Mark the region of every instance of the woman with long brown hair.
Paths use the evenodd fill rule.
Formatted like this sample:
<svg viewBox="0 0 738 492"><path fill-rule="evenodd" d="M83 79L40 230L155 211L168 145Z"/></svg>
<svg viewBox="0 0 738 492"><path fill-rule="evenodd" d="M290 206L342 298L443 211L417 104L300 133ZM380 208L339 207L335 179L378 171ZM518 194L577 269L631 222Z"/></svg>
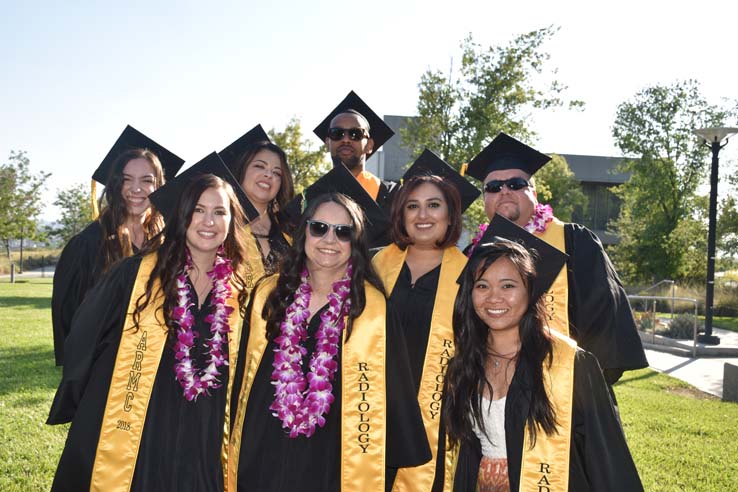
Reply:
<svg viewBox="0 0 738 492"><path fill-rule="evenodd" d="M454 308L453 321L456 352L448 367L443 403L444 421L451 444L460 448L453 491L505 492L523 490L598 492L643 490L605 380L596 358L590 353L578 348L573 340L546 327L546 303L552 303L551 294L546 293L565 261L566 255L500 216L496 216L472 254L462 276ZM492 237L491 230L505 237L521 241L515 242Z"/></svg>
<svg viewBox="0 0 738 492"><path fill-rule="evenodd" d="M243 188L250 201L259 212L259 218L249 222L247 242L248 254L253 272L253 283L277 271L281 260L289 247L289 237L282 222L280 213L294 196L293 180L285 152L277 145L271 142L261 126L258 125L223 150L219 154Z"/></svg>
<svg viewBox="0 0 738 492"><path fill-rule="evenodd" d="M93 178L106 186L101 200L102 210L99 216L81 232L70 239L64 248L55 268L52 302L52 317L56 364L62 366L64 359L64 342L69 333L73 316L89 289L118 261L139 251L145 242L158 234L163 226L163 218L148 201L148 195L174 177L183 163L181 159L131 127L127 127L94 174Z"/></svg>
<svg viewBox="0 0 738 492"><path fill-rule="evenodd" d="M229 422L229 400L246 297L244 279L244 210L216 153L192 167L206 174L187 172L159 191L151 200L175 202L160 241L152 241L144 251L117 264L87 296L75 317L67 345L69 356L49 415L48 424L72 423L52 487L54 491L104 490L109 491L222 491Z"/></svg>
<svg viewBox="0 0 738 492"><path fill-rule="evenodd" d="M405 343L392 308L386 303L382 285L369 260L363 211L353 200L337 192L313 196L307 190L307 206L299 222L290 251L286 255L279 275L264 278L255 288L247 314L234 391L235 412L228 489L258 492L284 492L296 490L307 492L383 491L392 485L385 479L392 469L422 464L431 458L415 398L405 397L413 391ZM356 186L360 186L342 165L329 172L319 183L344 172ZM362 189L361 193L376 207L370 196Z"/></svg>
<svg viewBox="0 0 738 492"><path fill-rule="evenodd" d="M394 481L396 490L413 490L425 492L451 490L452 468L451 455L446 453L445 433L441 424L441 400L443 381L449 360L453 353L452 307L458 288L456 281L468 259L456 246L462 227L462 213L481 192L435 154L426 149L404 175L401 187L393 196L391 214L391 234L393 243L380 251L373 259L373 263L393 304L402 307L398 312L407 342L415 392L411 396L417 397L434 458L424 466L402 469Z"/></svg>

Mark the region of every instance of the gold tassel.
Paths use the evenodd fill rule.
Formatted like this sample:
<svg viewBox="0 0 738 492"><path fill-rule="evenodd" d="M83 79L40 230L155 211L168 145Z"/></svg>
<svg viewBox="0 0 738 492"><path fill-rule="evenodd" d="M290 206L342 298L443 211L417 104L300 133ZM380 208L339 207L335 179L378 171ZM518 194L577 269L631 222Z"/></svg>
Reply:
<svg viewBox="0 0 738 492"><path fill-rule="evenodd" d="M461 165L460 174L461 176L465 176L468 167L468 163L464 163Z"/></svg>
<svg viewBox="0 0 738 492"><path fill-rule="evenodd" d="M96 221L99 215L96 188L96 181L93 179L91 182L91 220Z"/></svg>

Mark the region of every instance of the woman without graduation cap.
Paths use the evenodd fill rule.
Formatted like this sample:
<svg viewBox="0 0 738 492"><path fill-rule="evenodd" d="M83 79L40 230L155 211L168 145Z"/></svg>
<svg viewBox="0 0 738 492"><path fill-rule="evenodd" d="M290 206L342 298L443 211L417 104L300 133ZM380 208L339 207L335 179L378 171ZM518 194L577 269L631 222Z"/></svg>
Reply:
<svg viewBox="0 0 738 492"><path fill-rule="evenodd" d="M63 250L55 269L52 299L52 317L56 365L64 364L64 342L69 333L73 316L88 291L114 263L137 252L147 240L159 233L163 222L161 216L150 204L148 195L173 178L181 167L184 161L131 126L127 126L94 173L93 180L106 186L101 200L103 205L100 215L80 233L71 238Z"/></svg>
<svg viewBox="0 0 738 492"><path fill-rule="evenodd" d="M249 291L262 276L274 274L278 270L280 262L290 245L289 238L281 221L279 213L294 196L293 178L284 151L270 140L261 125L257 125L220 152L219 155L239 182L250 201L259 210L259 217L248 224L247 247L249 262L253 271L247 279Z"/></svg>
<svg viewBox="0 0 738 492"><path fill-rule="evenodd" d="M433 456L432 460L424 465L400 470L394 482L395 490L432 492L452 490L452 464L451 453L446 453L445 433L441 424L441 398L444 378L449 360L453 355L452 309L458 288L456 281L468 259L456 246L462 227L462 214L480 194L479 190L434 153L426 149L403 176L401 188L392 195L391 222L392 244L383 249L374 257L373 262L393 305L403 307L397 311L407 342L415 392L407 397L417 397Z"/></svg>
<svg viewBox="0 0 738 492"><path fill-rule="evenodd" d="M474 250L462 275L454 309L455 355L448 367L443 405L444 421L450 442L460 447L453 491L507 491L538 490L587 492L639 491L643 489L599 364L593 355L577 347L575 341L546 326L548 301L541 296L550 287L566 260L567 255L497 214ZM510 240L493 237L492 230Z"/></svg>
<svg viewBox="0 0 738 492"><path fill-rule="evenodd" d="M50 413L48 424L72 423L53 483L52 491L223 491L228 439L230 394L247 294L243 278L245 259L243 241L246 218L258 216L221 160L214 152L150 196L167 221L165 228L140 254L120 261L87 296L75 316L67 344L68 359Z"/></svg>
<svg viewBox="0 0 738 492"><path fill-rule="evenodd" d="M312 492L385 491L392 485L385 478L393 469L421 465L431 458L416 398L408 397L414 393L405 340L391 306L387 304L381 282L370 263L367 247L368 221L386 228L383 212L344 166L337 166L305 191L306 207L299 221L292 246L285 257L279 275L264 278L253 291L245 322L234 391L234 423L229 461L228 489L255 492Z"/></svg>

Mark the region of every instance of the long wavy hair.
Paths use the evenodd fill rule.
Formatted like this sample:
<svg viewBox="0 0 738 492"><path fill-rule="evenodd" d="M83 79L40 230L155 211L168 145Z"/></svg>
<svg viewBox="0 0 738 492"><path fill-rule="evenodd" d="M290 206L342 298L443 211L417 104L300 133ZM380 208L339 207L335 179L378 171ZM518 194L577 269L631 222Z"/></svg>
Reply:
<svg viewBox="0 0 738 492"><path fill-rule="evenodd" d="M153 169L155 178L155 189L161 187L165 182L164 172L157 156L152 152L146 149L133 149L122 153L113 163L106 187L100 201L101 212L97 220L101 226L103 240L101 253L103 260L103 272L107 271L114 263L133 254L133 244L125 224L128 214L122 190L124 180L123 173L125 167L130 161L140 158L147 160ZM150 211L143 224L144 238L144 243L158 234L163 226L163 219L157 210L151 205Z"/></svg>
<svg viewBox="0 0 738 492"><path fill-rule="evenodd" d="M521 245L507 241L501 241L490 245L480 246L481 250L472 256L462 277L462 282L454 304L453 321L455 344L455 355L449 363L443 402L444 423L451 443L468 442L474 437L473 422L484 431L482 398L484 387L493 395L491 383L486 377L485 364L488 354L489 327L477 316L472 300L472 293L475 283L493 263L501 258L508 258L520 274L530 299L536 274L532 255ZM531 393L528 413L525 417L533 445L536 439L537 425L549 436L555 431L556 419L554 408L546 392L543 379L544 363L550 368L553 358L553 348L548 329L544 322L545 317L542 302L530 302L519 323L521 346L517 363L525 361L530 379L524 383Z"/></svg>
<svg viewBox="0 0 738 492"><path fill-rule="evenodd" d="M280 332L280 324L284 319L286 309L293 301L301 281L300 276L306 262L305 245L307 222L313 217L320 206L329 202L336 203L346 210L354 227L351 239L351 260L353 268L350 289L351 308L347 325L347 340L350 335L354 319L361 315L366 305L364 282L368 283L384 294L384 288L381 280L372 265L365 236L365 221L363 211L351 198L339 193L328 193L319 196L310 201L300 220L294 235L293 245L284 257L277 285L268 297L261 315L267 322L267 338L272 341Z"/></svg>
<svg viewBox="0 0 738 492"><path fill-rule="evenodd" d="M278 215L278 211L284 209L288 202L294 198L294 185L292 175L285 152L277 145L269 141L260 141L250 144L238 160L240 164L238 170L235 174L240 184L243 183L246 171L253 161L257 153L261 151L268 151L274 153L278 157L281 167L281 173L280 188L277 194L268 207L267 212L271 222L276 225L281 226Z"/></svg>
<svg viewBox="0 0 738 492"><path fill-rule="evenodd" d="M133 317L135 330L139 327L140 315L149 304L155 294L154 283L159 279L164 299L162 306L165 323L171 333L176 329L171 316L173 308L177 305L177 278L182 272L186 262L187 234L194 210L203 192L211 188L224 190L229 199L231 219L226 238L223 244L225 256L230 259L233 272L231 280L238 292L232 295L237 295L241 312L244 315L248 295L244 278L246 260L245 231L246 218L243 209L230 184L215 175L204 174L195 177L179 197L173 216L167 220L165 227L160 235L163 239L150 241L141 254L157 252L157 259L146 286L146 290L136 301Z"/></svg>

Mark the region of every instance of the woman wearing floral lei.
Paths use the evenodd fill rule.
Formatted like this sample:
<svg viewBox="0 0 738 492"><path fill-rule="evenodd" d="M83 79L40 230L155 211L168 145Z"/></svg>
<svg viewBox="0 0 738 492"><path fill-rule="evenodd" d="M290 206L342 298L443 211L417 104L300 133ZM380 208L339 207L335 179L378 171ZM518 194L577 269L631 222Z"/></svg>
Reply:
<svg viewBox="0 0 738 492"><path fill-rule="evenodd" d="M367 252L363 212L356 203L341 193L328 193L310 200L295 233L293 246L284 259L280 275L265 278L254 290L246 318L239 367L235 375L234 412L228 490L250 491L381 491L385 489L385 469L423 464L430 456L416 400L405 396L413 392L405 342L386 302L381 282L373 269Z"/></svg>
<svg viewBox="0 0 738 492"><path fill-rule="evenodd" d="M110 491L223 491L230 391L246 297L242 279L244 211L230 183L212 174L198 174L183 184L182 175L161 190L163 200L180 196L167 220L162 240L153 241L141 254L122 261L85 300L76 317L66 347L71 351L50 414L48 424L72 423L53 484L53 491L105 490Z"/></svg>

